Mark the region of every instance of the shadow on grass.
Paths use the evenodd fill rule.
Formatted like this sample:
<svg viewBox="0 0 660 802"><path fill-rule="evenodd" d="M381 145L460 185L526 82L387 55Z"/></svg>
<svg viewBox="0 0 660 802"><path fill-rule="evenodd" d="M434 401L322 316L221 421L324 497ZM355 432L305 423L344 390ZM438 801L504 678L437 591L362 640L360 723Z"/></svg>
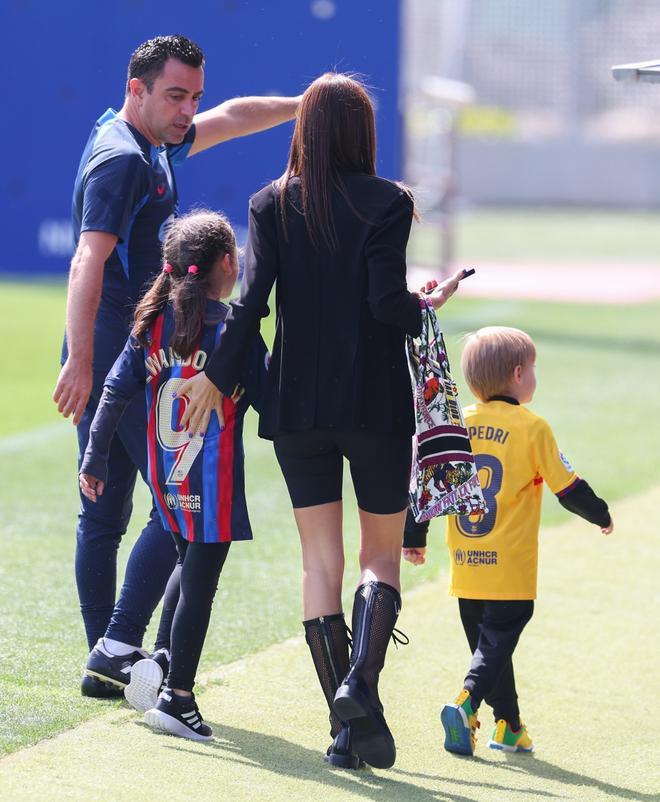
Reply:
<svg viewBox="0 0 660 802"><path fill-rule="evenodd" d="M628 799L638 802L653 801L657 802L658 794L640 792L612 784L599 779L565 769L540 759L533 754L529 755L524 755L512 753L505 753L506 763L492 763L491 765L501 769L527 773L531 776L571 786L579 786L583 795L586 788L594 788L606 795L610 795L617 799Z"/></svg>
<svg viewBox="0 0 660 802"><path fill-rule="evenodd" d="M467 758L452 756L453 760L474 762L480 764L486 764L493 770L513 771L517 774L527 774L531 777L554 782L554 783L580 787L583 795L586 788L593 788L616 799L628 799L637 802L658 802L658 794L640 792L618 786L596 778L568 770L539 759L535 754L520 754L504 753L507 762L496 762L477 757ZM460 780L454 781L462 785L470 785L480 788L488 788L519 793L533 793L535 797L563 797L563 794L529 788L512 789L505 786ZM393 773L428 780L439 780L438 776L421 773L401 771L394 768ZM447 778L446 782L453 781Z"/></svg>
<svg viewBox="0 0 660 802"><path fill-rule="evenodd" d="M462 786L469 786L479 789L486 789L514 794L523 794L522 800L530 799L529 794L533 794L535 798L545 797L550 798L559 798L560 795L549 791L533 788L515 788L495 783L485 783L479 780L473 781L451 777L442 777L436 774L430 774L419 772L411 772L394 768L392 770L394 774L407 777L416 778L432 781L450 783L455 783ZM478 757L465 757L452 755L448 758L463 763L472 763L490 767L497 764Z"/></svg>
<svg viewBox="0 0 660 802"><path fill-rule="evenodd" d="M164 747L181 752L189 752L225 762L246 765L278 775L308 782L315 782L380 802L385 799L404 799L408 802L419 802L438 799L447 802L475 802L474 797L446 790L445 784L449 783L458 786L470 786L502 792L517 793L518 789L496 784L469 782L453 778L428 775L409 775L443 784L443 788L423 786L400 778L406 773L393 770L387 774L375 773L369 768L355 771L334 769L324 763L322 754L279 737L220 724L213 724L214 741L194 744L198 748L192 749L180 740Z"/></svg>

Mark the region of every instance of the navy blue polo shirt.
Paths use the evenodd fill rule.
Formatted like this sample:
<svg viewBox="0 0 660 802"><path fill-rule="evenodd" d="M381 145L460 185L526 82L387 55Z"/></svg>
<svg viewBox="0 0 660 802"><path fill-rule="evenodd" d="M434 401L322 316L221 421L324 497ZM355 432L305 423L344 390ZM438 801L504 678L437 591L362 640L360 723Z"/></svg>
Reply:
<svg viewBox="0 0 660 802"><path fill-rule="evenodd" d="M93 367L95 371L108 371L123 348L131 326L133 310L142 293L161 268L161 245L169 222L178 212L178 197L173 167L185 161L195 137L195 126L191 127L181 144L155 147L136 129L118 116L116 111L109 109L96 122L82 156L75 181L72 210L74 240L76 248L81 234L86 231L106 232L118 236L118 243L105 264L101 298L95 323ZM66 338L62 353L62 363L67 359Z"/></svg>

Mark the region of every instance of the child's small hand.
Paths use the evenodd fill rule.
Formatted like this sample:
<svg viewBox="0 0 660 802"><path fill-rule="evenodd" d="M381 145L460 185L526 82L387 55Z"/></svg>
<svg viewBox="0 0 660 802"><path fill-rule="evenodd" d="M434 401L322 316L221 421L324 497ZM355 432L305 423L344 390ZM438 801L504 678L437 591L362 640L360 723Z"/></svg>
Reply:
<svg viewBox="0 0 660 802"><path fill-rule="evenodd" d="M612 517L610 515L610 522L608 526L606 527L601 527L601 531L604 535L608 535L611 534L614 528L614 525Z"/></svg>
<svg viewBox="0 0 660 802"><path fill-rule="evenodd" d="M404 559L416 566L424 564L426 560L426 555L427 547L418 547L416 548L402 548L402 554Z"/></svg>
<svg viewBox="0 0 660 802"><path fill-rule="evenodd" d="M104 487L104 482L89 474L81 473L79 476L79 481L80 489L84 496L89 500L96 503L97 497L102 495Z"/></svg>

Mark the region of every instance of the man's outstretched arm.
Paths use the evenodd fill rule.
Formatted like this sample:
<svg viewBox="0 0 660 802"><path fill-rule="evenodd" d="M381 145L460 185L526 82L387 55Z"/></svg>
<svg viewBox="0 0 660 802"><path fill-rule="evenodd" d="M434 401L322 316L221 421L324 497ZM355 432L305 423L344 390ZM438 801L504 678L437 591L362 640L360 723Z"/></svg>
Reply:
<svg viewBox="0 0 660 802"><path fill-rule="evenodd" d="M195 139L188 155L193 155L222 142L268 129L294 118L301 98L295 97L252 96L230 99L211 109L195 115L194 122L196 129Z"/></svg>
<svg viewBox="0 0 660 802"><path fill-rule="evenodd" d="M68 357L59 375L53 398L63 416L68 418L72 413L74 426L78 424L87 403L92 387L93 340L95 320L101 294L105 262L116 245L117 236L104 232L88 231L83 232L71 264L67 298L66 323Z"/></svg>

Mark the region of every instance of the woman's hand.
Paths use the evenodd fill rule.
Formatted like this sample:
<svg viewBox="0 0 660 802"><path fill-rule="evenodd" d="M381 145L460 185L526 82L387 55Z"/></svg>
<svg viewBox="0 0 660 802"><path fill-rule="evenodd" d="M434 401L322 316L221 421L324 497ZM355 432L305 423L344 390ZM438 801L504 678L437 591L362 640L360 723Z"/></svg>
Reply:
<svg viewBox="0 0 660 802"><path fill-rule="evenodd" d="M402 555L404 559L416 566L424 564L426 560L426 555L427 547L417 547L415 548L402 548Z"/></svg>
<svg viewBox="0 0 660 802"><path fill-rule="evenodd" d="M454 273L451 277L440 283L434 280L428 282L420 289L420 293L424 295L430 302L433 308L436 310L443 306L456 291L460 281L464 273L464 269L460 269Z"/></svg>
<svg viewBox="0 0 660 802"><path fill-rule="evenodd" d="M187 403L180 422L181 427L194 434L198 433L205 434L211 414L215 409L219 421L220 429L224 429L224 418L222 406L223 395L203 371L182 384L176 396L182 399Z"/></svg>
<svg viewBox="0 0 660 802"><path fill-rule="evenodd" d="M82 493L89 501L96 503L98 497L102 495L104 487L104 482L89 474L81 473L79 476L79 485Z"/></svg>

